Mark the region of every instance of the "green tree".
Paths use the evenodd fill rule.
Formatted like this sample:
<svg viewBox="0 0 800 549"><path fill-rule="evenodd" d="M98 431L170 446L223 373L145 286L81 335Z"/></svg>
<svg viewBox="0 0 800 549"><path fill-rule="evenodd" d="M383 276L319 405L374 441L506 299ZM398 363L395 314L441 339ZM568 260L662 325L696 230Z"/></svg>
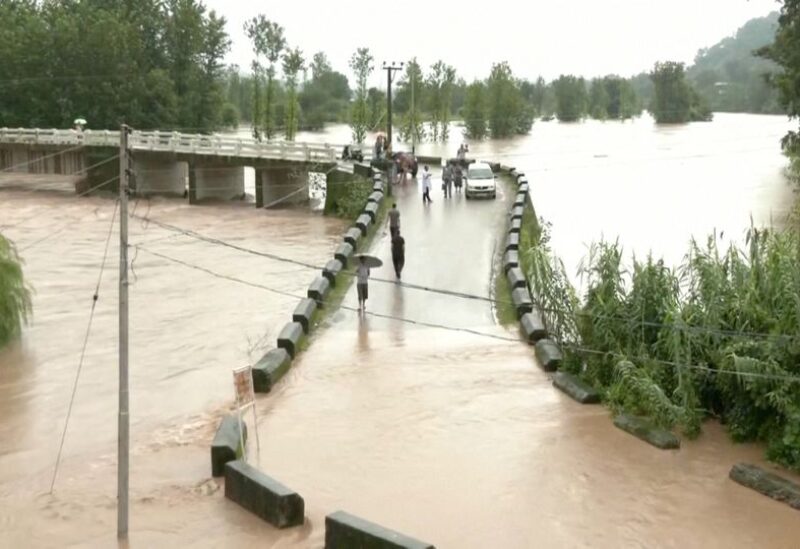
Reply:
<svg viewBox="0 0 800 549"><path fill-rule="evenodd" d="M13 243L0 234L0 349L21 333L22 325L26 323L32 309L30 290L24 279L22 268L22 261L19 257Z"/></svg>
<svg viewBox="0 0 800 549"><path fill-rule="evenodd" d="M710 112L703 104L699 96L691 87L685 79L684 63L668 62L657 62L650 76L654 84L654 98L650 109L657 123L681 123L692 121L710 119Z"/></svg>
<svg viewBox="0 0 800 549"><path fill-rule="evenodd" d="M285 136L287 140L293 141L297 132L300 106L297 97L298 74L304 70L305 61L301 51L298 47L287 51L283 58L283 68L286 84L287 95L286 100L285 129Z"/></svg>
<svg viewBox="0 0 800 549"><path fill-rule="evenodd" d="M405 64L405 71L403 77L398 86L396 101L398 113L402 115L401 120L400 135L402 139L416 143L423 141L425 137L424 118L422 106L426 99L422 70L415 57Z"/></svg>
<svg viewBox="0 0 800 549"><path fill-rule="evenodd" d="M258 15L245 22L244 29L248 37L252 41L253 49L258 61L261 56L265 57L268 63L266 70L267 78L266 95L263 113L263 120L254 120L254 127L262 127L261 131L267 139L271 139L275 132L275 115L274 110L276 65L280 61L283 52L287 46L283 27L276 23L267 19L264 15Z"/></svg>
<svg viewBox="0 0 800 549"><path fill-rule="evenodd" d="M591 82L589 94L589 109L591 117L597 119L604 120L609 117L608 110L610 99L604 79L595 79Z"/></svg>
<svg viewBox="0 0 800 549"><path fill-rule="evenodd" d="M573 75L561 75L553 84L556 102L556 115L559 121L566 122L572 122L580 120L585 116L588 104L588 99L585 80Z"/></svg>
<svg viewBox="0 0 800 549"><path fill-rule="evenodd" d="M446 64L442 61L438 61L432 67L426 83L428 91L431 137L434 142L440 138L444 141L448 138L451 113L453 92L456 76L456 70L451 66Z"/></svg>
<svg viewBox="0 0 800 549"><path fill-rule="evenodd" d="M320 51L313 55L310 67L312 74L312 80L318 80L326 74L332 72L332 68L328 59L324 52Z"/></svg>
<svg viewBox="0 0 800 549"><path fill-rule="evenodd" d="M481 81L475 81L467 87L462 113L464 120L466 136L475 139L482 139L488 134L487 119L486 87Z"/></svg>
<svg viewBox="0 0 800 549"><path fill-rule="evenodd" d="M318 52L313 58L311 64L311 80L305 83L299 95L303 126L312 129L322 129L327 122L340 122L347 121L349 115L348 110L351 93L346 76L333 70L322 52Z"/></svg>
<svg viewBox="0 0 800 549"><path fill-rule="evenodd" d="M356 85L354 102L351 108L350 123L354 143L361 143L365 140L368 128L369 115L368 98L368 78L374 69L373 64L373 57L368 48L358 48L351 58L349 64L355 76Z"/></svg>
<svg viewBox="0 0 800 549"><path fill-rule="evenodd" d="M387 113L387 100L385 92L374 87L371 87L368 91L368 99L367 99L369 111L369 127L376 128L380 126L385 118Z"/></svg>

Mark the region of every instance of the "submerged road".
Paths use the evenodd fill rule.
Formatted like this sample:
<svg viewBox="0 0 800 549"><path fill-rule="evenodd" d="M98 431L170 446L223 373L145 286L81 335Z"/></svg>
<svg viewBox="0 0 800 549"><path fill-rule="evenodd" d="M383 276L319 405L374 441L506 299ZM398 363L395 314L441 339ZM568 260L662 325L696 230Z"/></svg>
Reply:
<svg viewBox="0 0 800 549"><path fill-rule="evenodd" d="M722 547L785 546L800 535L796 512L728 481L728 468L738 460L762 461L760 448L731 445L717 425L709 425L699 441L686 443L680 452L661 452L614 428L605 408L580 406L554 390L526 344L339 310L270 397L259 400L261 455L251 447L251 457L265 471L304 495L309 522L301 531L276 535L274 546L322 547L324 538L324 516L340 508L444 548L605 547L685 546ZM401 214L401 231L406 241L405 282L489 296L494 258L511 195L501 191L496 200L443 199L438 180L434 182L433 205L423 206L419 184L411 179L393 192ZM369 312L514 338L517 332L496 325L490 303L438 294L372 281L367 308ZM394 279L387 226L371 248L386 264L372 275ZM352 286L343 303L354 308L358 301ZM769 524L795 525L779 531Z"/></svg>

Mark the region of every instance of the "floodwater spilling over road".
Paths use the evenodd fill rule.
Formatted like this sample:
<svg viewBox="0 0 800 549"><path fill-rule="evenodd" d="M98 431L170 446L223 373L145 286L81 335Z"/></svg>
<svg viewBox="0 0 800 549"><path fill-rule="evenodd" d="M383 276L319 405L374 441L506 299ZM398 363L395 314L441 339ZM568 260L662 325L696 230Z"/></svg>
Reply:
<svg viewBox="0 0 800 549"><path fill-rule="evenodd" d="M730 482L726 473L736 461L764 462L761 447L731 444L721 427L710 423L697 441L686 441L679 452L661 452L614 428L603 407L582 407L556 392L516 333L496 326L490 304L372 281L366 316L344 309L334 313L274 392L258 399L260 451L250 446L250 460L306 498L307 524L302 528L279 532L223 499L218 482L209 479L208 445L219 418L232 405L231 369L256 359L274 340L297 299L210 275L208 271L298 296L316 274L297 266L243 253L131 220L134 272L131 299L132 470L131 546L323 547L325 515L340 508L446 548L604 547L795 547L800 536L798 512ZM19 245L34 294L34 317L22 340L0 354L0 546L109 546L115 543L117 239L114 233L55 491L47 495L114 204L107 198L78 199L59 193L1 190L0 227ZM642 121L627 124L537 125L530 137L501 142L471 143L473 152L518 166L529 174L538 212L553 222L553 246L572 263L583 253L583 242L616 234L638 252L647 247L679 259L689 235L716 227L736 234L750 222L763 223L785 211L792 194L779 174L783 161L775 145L786 126L779 117L718 116L715 123L657 130ZM502 189L496 201L445 200L435 183L432 206L423 207L418 183L410 180L395 192L407 245L404 281L488 296L493 260L509 197ZM246 247L320 264L329 257L347 224L298 210L258 211L240 204L191 207L173 199L138 203L135 213ZM390 265L388 234L381 230L372 251ZM389 266L373 272L375 277L394 278ZM357 301L352 287L343 303L352 308Z"/></svg>

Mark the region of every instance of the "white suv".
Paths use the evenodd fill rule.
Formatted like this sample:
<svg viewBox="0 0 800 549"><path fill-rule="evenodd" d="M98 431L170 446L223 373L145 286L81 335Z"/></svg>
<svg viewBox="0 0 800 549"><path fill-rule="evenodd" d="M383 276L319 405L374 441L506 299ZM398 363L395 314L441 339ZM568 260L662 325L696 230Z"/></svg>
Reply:
<svg viewBox="0 0 800 549"><path fill-rule="evenodd" d="M481 162L476 162L469 165L466 176L465 195L467 198L480 197L487 197L496 198L496 178L491 168L487 163Z"/></svg>

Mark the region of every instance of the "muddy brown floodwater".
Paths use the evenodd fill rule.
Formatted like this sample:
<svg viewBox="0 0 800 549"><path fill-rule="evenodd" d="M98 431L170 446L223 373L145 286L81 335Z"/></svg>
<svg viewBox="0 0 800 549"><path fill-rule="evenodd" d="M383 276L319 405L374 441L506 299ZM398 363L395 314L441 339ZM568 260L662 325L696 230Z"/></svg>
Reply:
<svg viewBox="0 0 800 549"><path fill-rule="evenodd" d="M731 465L742 460L765 465L761 446L732 444L721 427L712 423L677 452L659 451L614 428L604 408L580 406L556 391L514 331L496 326L490 304L373 281L365 317L345 308L333 314L273 393L258 398L260 452L251 443L249 459L305 497L307 521L304 527L279 532L223 498L220 482L210 479L208 446L220 416L232 406L231 369L251 362L271 345L297 300L188 268L142 250L136 255L131 293L131 547L323 547L325 515L340 508L446 548L605 547L797 547L800 533L798 512L737 485L726 478ZM33 320L21 341L0 353L0 547L115 547L117 336L117 239L114 235L55 490L47 494L114 203L108 198L77 199L66 194L0 189L0 228L19 245L35 295ZM718 124L655 131L641 121L627 125L540 125L528 139L472 145L487 157L492 153L529 172L539 213L553 219L555 245L571 261L600 226L634 240L634 248L668 242L665 255L674 257L690 235L721 223L732 233L746 227L751 211L759 224L785 210L785 184L780 178L781 155L764 152L784 127L773 117L722 119ZM432 205L424 208L416 181L396 191L408 251L404 281L488 296L494 252L509 197L502 191L495 201L444 200L435 183ZM176 199L138 203L136 213L250 248L321 264L329 257L347 224L302 211L259 211L242 204L189 207ZM291 294L302 295L314 272L181 236L132 220L131 243L200 267ZM694 174L717 191L702 189L704 221L694 221L698 207L691 201L685 223L642 223L641 212L649 207L658 221L681 200L663 183L665 169L685 193ZM637 177L607 158L585 158L596 167L572 178L578 158L601 145L612 159L631 147L637 156ZM380 233L372 251L389 263L388 235ZM740 162L738 179L728 165L737 147L753 153ZM690 160L680 132L707 157ZM625 206L616 199L624 188L633 189ZM646 154L672 156L649 164ZM356 305L352 287L343 304ZM393 278L388 267L373 276Z"/></svg>

